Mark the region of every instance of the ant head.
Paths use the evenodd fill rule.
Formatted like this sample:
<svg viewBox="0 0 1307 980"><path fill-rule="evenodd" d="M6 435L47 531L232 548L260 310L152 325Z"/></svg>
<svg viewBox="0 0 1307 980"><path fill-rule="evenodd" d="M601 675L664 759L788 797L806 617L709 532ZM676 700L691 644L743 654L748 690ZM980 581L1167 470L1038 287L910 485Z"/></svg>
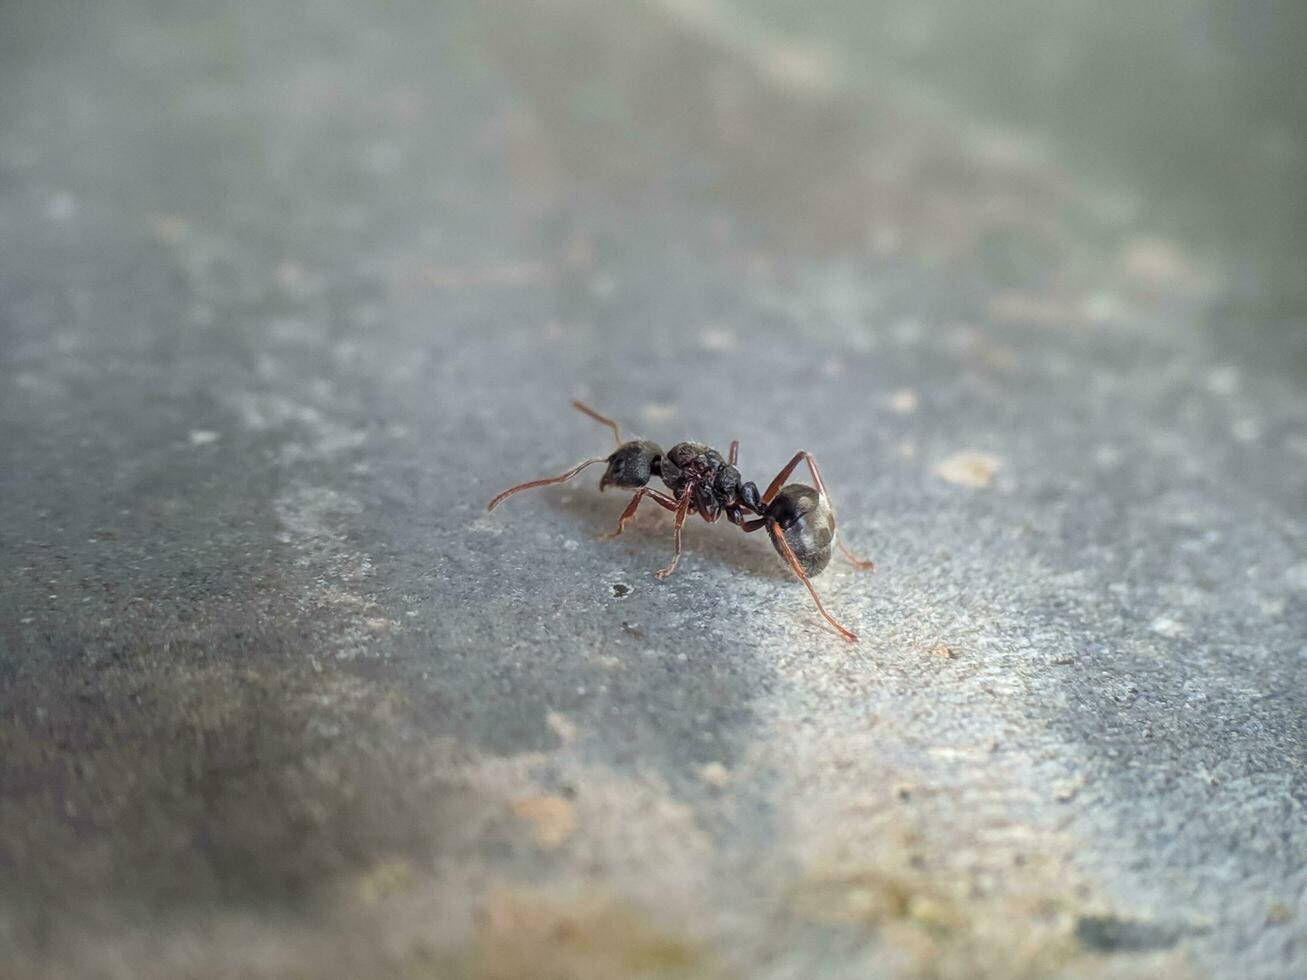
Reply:
<svg viewBox="0 0 1307 980"><path fill-rule="evenodd" d="M659 475L662 450L654 443L642 440L637 440L624 443L609 457L607 469L599 484L601 490L610 485L622 488L635 489L645 486L653 475Z"/></svg>
<svg viewBox="0 0 1307 980"><path fill-rule="evenodd" d="M829 504L814 488L801 484L789 484L783 488L767 507L768 529L778 553L783 553L775 538L778 534L782 535L806 574L812 578L824 570L831 558L835 534L835 520Z"/></svg>

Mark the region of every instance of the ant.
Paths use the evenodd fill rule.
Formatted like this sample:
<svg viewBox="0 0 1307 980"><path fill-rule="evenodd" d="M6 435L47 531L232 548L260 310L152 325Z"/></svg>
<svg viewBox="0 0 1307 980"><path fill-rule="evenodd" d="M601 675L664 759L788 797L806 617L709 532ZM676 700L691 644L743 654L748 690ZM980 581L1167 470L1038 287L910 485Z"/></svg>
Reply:
<svg viewBox="0 0 1307 980"><path fill-rule="evenodd" d="M674 515L674 554L669 564L653 574L661 581L673 573L681 554L682 527L692 508L705 522L714 523L723 515L747 534L765 527L776 550L809 591L821 615L847 640L857 642L857 636L837 622L824 608L809 578L822 573L832 558L832 544L858 569L871 570L875 563L854 557L836 538L835 514L813 457L805 451L797 452L761 495L753 482L744 482L737 467L739 440L731 442L728 458L704 444L689 441L676 444L665 454L656 443L645 440L622 441L618 424L578 401L571 401L574 408L611 429L618 447L610 456L587 459L561 475L526 482L503 491L489 502L486 511L492 511L504 500L520 491L567 482L592 464L607 463L607 468L598 486L602 492L608 485L637 491L620 516L615 530L601 537L608 540L619 536L646 497ZM801 461L806 463L816 486L784 482ZM654 475L660 477L672 495L646 486ZM745 514L758 515L746 521Z"/></svg>

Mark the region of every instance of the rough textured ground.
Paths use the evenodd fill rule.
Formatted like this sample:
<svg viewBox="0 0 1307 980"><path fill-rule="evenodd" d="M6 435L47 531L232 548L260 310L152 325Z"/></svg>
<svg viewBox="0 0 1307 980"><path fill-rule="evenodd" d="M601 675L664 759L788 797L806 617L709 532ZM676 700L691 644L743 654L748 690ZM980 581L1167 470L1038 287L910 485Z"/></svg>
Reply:
<svg viewBox="0 0 1307 980"><path fill-rule="evenodd" d="M0 973L7 977L1026 977L1307 976L1307 411L1299 318L1241 301L1247 255L1204 251L1151 222L1152 185L1090 180L1069 160L902 87L873 92L832 41L802 44L761 14L713 4L558 1L542 4L6 4L0 19ZM494 491L606 450L608 433L566 407L576 395L658 441L741 439L745 475L762 483L799 447L816 453L838 505L844 538L879 564L870 576L836 563L817 586L862 643L848 646L826 628L761 537L693 524L675 577L653 581L671 546L665 514L642 514L619 541L599 542L621 505L587 479L483 511Z"/></svg>

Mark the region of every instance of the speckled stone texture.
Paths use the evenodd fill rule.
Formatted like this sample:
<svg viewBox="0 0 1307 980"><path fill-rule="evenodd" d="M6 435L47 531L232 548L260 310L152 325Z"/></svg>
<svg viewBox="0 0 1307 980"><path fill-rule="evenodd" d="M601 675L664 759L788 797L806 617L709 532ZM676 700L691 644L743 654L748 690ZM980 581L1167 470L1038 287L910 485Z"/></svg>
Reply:
<svg viewBox="0 0 1307 980"><path fill-rule="evenodd" d="M1129 170L1087 173L1051 134L1027 141L887 73L872 86L856 71L856 37L796 35L778 8L666 2L157 4L5 3L0 16L0 968L4 977L431 977L435 978L1296 977L1307 975L1307 400L1299 310L1251 302L1241 238L1189 239L1147 205L1167 189ZM815 582L830 610L863 638L850 646L825 626L763 536L691 521L676 575L654 582L671 549L669 516L652 506L609 542L624 497L596 491L597 473L484 510L494 492L608 451L610 434L567 406L577 396L656 442L741 440L741 470L763 486L798 448L815 453L838 509L842 539L878 564L865 574L838 560Z"/></svg>

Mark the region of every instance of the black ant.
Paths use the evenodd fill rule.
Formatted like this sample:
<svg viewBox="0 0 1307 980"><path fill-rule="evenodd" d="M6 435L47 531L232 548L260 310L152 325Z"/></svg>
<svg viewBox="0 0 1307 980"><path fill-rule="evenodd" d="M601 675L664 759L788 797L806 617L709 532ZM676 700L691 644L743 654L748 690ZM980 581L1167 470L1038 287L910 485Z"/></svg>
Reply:
<svg viewBox="0 0 1307 980"><path fill-rule="evenodd" d="M601 491L609 485L637 491L619 518L617 528L603 538L616 538L646 497L674 515L674 556L668 565L653 574L661 581L673 572L681 555L682 527L692 508L709 524L724 515L747 534L765 527L778 553L807 588L822 616L846 639L856 642L857 636L837 622L824 608L809 578L820 574L830 562L833 544L857 569L873 569L874 563L857 558L836 540L835 515L813 456L802 450L794 456L761 495L753 482L743 482L737 465L739 442L732 441L727 459L714 449L698 442L680 442L665 454L656 443L644 440L622 441L618 424L575 400L572 407L612 429L618 448L609 456L588 459L559 476L531 481L509 488L489 501L488 512L519 491L567 482L591 464L607 462L607 469L599 484ZM800 462L806 462L816 488L799 483L783 484ZM660 477L672 495L645 486L654 475ZM745 514L758 515L746 521Z"/></svg>

